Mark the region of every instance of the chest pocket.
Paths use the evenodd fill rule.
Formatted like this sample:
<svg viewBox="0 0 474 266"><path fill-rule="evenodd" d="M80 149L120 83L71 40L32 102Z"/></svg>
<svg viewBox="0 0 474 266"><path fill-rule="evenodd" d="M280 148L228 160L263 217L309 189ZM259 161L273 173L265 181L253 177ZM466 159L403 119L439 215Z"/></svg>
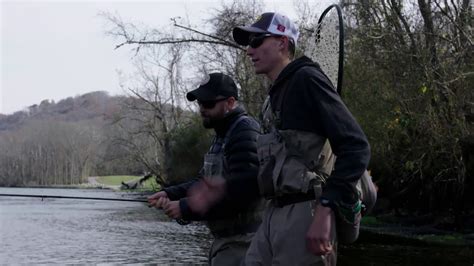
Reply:
<svg viewBox="0 0 474 266"><path fill-rule="evenodd" d="M260 136L257 141L259 162L260 165L258 179L260 191L265 198L269 199L289 194L307 193L312 188L313 180L321 183L325 181L330 174L334 165L335 157L326 139L319 135L311 132L305 132L297 130L279 130L280 118L280 107L272 111L270 98L268 96L262 109L263 121L266 134ZM282 104L277 98L277 104Z"/></svg>
<svg viewBox="0 0 474 266"><path fill-rule="evenodd" d="M231 134L240 121L244 120L246 116L241 116L233 122L233 123L228 129L224 138L215 137L212 144L210 149L204 157L204 161L202 171L203 175L210 178L225 178L227 171L225 156L225 147L229 139Z"/></svg>
<svg viewBox="0 0 474 266"><path fill-rule="evenodd" d="M219 147L219 151L217 153L213 153L209 152L204 156L204 160L203 171L204 176L211 178L224 177L224 149L225 145L219 143L215 145Z"/></svg>
<svg viewBox="0 0 474 266"><path fill-rule="evenodd" d="M331 151L327 142L322 138L313 133L301 132L295 130L279 131L276 130L258 137L258 154L260 167L259 168L258 181L261 194L268 199L288 194L307 193L312 187L313 180L324 182L327 178L332 170L335 158ZM304 143L305 147L296 145L295 142L300 144Z"/></svg>

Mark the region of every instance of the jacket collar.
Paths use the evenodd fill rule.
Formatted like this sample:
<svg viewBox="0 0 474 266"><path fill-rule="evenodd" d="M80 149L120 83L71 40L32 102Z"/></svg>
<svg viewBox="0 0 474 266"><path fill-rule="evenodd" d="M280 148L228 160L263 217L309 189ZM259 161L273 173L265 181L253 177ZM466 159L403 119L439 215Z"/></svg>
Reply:
<svg viewBox="0 0 474 266"><path fill-rule="evenodd" d="M224 137L227 131L234 121L240 117L240 116L245 115L247 114L244 108L240 106L237 106L236 108L232 110L222 119L216 122L214 126L214 129L218 137Z"/></svg>
<svg viewBox="0 0 474 266"><path fill-rule="evenodd" d="M305 66L310 66L319 68L319 65L306 56L302 56L294 60L287 65L281 72L273 84L270 89L270 91L275 87L276 87L290 76L295 72L301 68Z"/></svg>

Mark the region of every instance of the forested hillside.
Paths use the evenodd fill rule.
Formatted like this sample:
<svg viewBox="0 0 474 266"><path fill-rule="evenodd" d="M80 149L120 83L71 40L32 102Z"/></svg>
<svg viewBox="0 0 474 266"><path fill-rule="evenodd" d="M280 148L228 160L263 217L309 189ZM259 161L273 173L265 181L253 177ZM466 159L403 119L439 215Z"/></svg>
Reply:
<svg viewBox="0 0 474 266"><path fill-rule="evenodd" d="M17 129L29 121L38 120L52 120L68 122L75 122L92 119L99 119L103 120L112 118L120 109L120 103L126 100L126 98L117 96L113 97L108 96L107 92L97 91L78 96L64 99L56 103L51 100L43 100L41 103L30 106L21 111L17 111L11 115L5 115L0 118L0 131Z"/></svg>
<svg viewBox="0 0 474 266"><path fill-rule="evenodd" d="M104 92L94 92L64 99L56 103L45 99L38 105L33 105L24 110L0 118L0 149L4 152L0 153L0 185L37 185L81 183L83 177L108 169L111 173L116 172L141 171L137 166L127 160L123 150L111 147L107 140L113 127L114 116L119 115L124 102L132 99L124 97L110 97Z"/></svg>
<svg viewBox="0 0 474 266"><path fill-rule="evenodd" d="M66 184L75 184L84 182L85 177L94 175L131 174L137 175L156 171L159 174L160 165L158 160L149 154L159 154L161 148L152 142L150 138L139 133L141 126L136 122L147 117L140 113L131 114L130 110L132 106L146 111L146 107L137 97L115 96L110 96L105 92L98 91L61 100L56 103L52 101L44 100L38 105L34 105L10 115L0 115L0 186L37 185ZM159 135L159 129L157 128L155 134Z"/></svg>

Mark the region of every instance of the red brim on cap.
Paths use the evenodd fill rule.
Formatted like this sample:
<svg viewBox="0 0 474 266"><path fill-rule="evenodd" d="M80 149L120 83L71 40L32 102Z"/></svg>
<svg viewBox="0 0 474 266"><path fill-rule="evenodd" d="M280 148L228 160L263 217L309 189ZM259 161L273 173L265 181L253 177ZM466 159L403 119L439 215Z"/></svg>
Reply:
<svg viewBox="0 0 474 266"><path fill-rule="evenodd" d="M246 46L249 45L249 40L250 34L255 33L269 33L266 31L256 27L246 26L238 26L233 29L233 37L236 43L240 45Z"/></svg>

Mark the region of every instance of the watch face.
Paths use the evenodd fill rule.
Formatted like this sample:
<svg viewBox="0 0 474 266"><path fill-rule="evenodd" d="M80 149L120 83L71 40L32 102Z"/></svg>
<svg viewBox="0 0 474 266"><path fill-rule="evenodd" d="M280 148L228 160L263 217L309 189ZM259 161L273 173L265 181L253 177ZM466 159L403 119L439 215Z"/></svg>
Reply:
<svg viewBox="0 0 474 266"><path fill-rule="evenodd" d="M326 206L328 206L330 202L328 199L322 198L320 199L321 205Z"/></svg>

